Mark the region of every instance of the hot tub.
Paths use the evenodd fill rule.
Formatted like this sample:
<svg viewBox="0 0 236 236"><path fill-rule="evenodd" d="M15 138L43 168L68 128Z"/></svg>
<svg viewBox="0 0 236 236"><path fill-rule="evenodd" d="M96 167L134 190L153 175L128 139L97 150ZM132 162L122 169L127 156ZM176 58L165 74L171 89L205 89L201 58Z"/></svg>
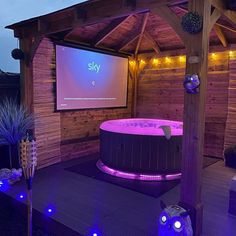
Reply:
<svg viewBox="0 0 236 236"><path fill-rule="evenodd" d="M123 178L154 181L155 180L168 180L180 178L181 174L181 160L182 138L182 122L165 120L151 119L120 119L116 120L111 120L103 122L100 126L100 159L97 163L97 167L102 171L108 174ZM170 131L165 133L164 130Z"/></svg>

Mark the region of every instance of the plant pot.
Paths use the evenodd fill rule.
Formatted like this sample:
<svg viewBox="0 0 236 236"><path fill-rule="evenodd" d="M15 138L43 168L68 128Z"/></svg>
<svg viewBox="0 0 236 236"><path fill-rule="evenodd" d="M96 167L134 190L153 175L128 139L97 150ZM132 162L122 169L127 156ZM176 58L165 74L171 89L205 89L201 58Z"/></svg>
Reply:
<svg viewBox="0 0 236 236"><path fill-rule="evenodd" d="M11 170L12 168L19 169L20 167L19 152L19 145L17 144L11 144L13 145L9 145L9 158L10 166Z"/></svg>
<svg viewBox="0 0 236 236"><path fill-rule="evenodd" d="M0 169L5 168L11 169L10 168L9 152L9 148L8 145L1 145L0 148Z"/></svg>

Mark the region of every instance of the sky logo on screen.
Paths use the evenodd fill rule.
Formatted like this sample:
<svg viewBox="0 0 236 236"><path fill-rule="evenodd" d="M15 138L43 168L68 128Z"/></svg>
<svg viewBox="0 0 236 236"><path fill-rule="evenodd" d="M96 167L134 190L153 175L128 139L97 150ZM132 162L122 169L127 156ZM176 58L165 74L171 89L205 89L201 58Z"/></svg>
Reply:
<svg viewBox="0 0 236 236"><path fill-rule="evenodd" d="M90 62L92 63L88 63L88 70L93 71L97 73L99 73L101 65L94 63L96 62Z"/></svg>

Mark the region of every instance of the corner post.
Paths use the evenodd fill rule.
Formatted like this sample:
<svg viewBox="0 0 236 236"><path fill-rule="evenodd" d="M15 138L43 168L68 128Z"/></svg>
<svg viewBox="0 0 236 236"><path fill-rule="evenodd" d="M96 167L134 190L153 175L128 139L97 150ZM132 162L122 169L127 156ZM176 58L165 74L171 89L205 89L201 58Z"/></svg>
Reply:
<svg viewBox="0 0 236 236"><path fill-rule="evenodd" d="M207 84L208 58L209 42L209 33L211 10L211 0L189 0L188 11L198 12L203 18L203 29L200 33L193 35L189 34L186 45L187 51L186 70L186 74L198 74L201 82L200 86L200 90L198 94L189 94L185 93L184 98L184 113L183 142L182 165L182 175L181 184L180 203L182 206L191 210L191 218L195 236L201 235L202 229L203 206L201 200L202 171L203 159L204 136L205 124L205 103ZM199 62L194 64L189 63L189 57L194 56L199 57Z"/></svg>

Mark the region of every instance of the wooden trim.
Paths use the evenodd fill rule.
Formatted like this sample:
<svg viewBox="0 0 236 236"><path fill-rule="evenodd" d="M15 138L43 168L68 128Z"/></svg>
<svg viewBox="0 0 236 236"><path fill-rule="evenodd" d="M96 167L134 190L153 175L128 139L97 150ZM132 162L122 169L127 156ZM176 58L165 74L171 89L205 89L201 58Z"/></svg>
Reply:
<svg viewBox="0 0 236 236"><path fill-rule="evenodd" d="M139 50L140 46L143 36L147 23L149 15L149 11L148 13L145 13L142 26L138 41L136 46L135 53L134 51L135 56L137 55Z"/></svg>
<svg viewBox="0 0 236 236"><path fill-rule="evenodd" d="M34 39L32 43L32 44L29 55L29 60L25 62L27 63L25 64L29 64L28 65L32 63L33 59L38 48L43 38L43 36L39 35L41 36L39 36L35 38Z"/></svg>
<svg viewBox="0 0 236 236"><path fill-rule="evenodd" d="M61 145L66 145L70 144L79 143L91 141L98 140L99 138L99 136L89 136L91 137L86 137L74 139L64 140L61 141Z"/></svg>
<svg viewBox="0 0 236 236"><path fill-rule="evenodd" d="M181 24L181 20L169 7L165 6L163 6L156 8L152 9L152 12L158 15L170 25L174 30L180 38L185 46L187 43L187 39L188 37L187 33L183 31Z"/></svg>
<svg viewBox="0 0 236 236"><path fill-rule="evenodd" d="M211 14L209 26L209 32L211 32L212 28L213 28L217 21L220 17L221 15L220 11L216 8L215 8L212 14Z"/></svg>
<svg viewBox="0 0 236 236"><path fill-rule="evenodd" d="M216 25L215 24L214 29L219 39L224 47L227 47L228 45L227 39L226 38L220 26Z"/></svg>
<svg viewBox="0 0 236 236"><path fill-rule="evenodd" d="M231 10L229 10L226 8L225 1L221 0L212 0L212 5L216 8L224 15L234 23L236 24L236 12Z"/></svg>
<svg viewBox="0 0 236 236"><path fill-rule="evenodd" d="M224 24L217 23L215 24L221 27L234 33L236 33L236 30L228 26L222 25Z"/></svg>
<svg viewBox="0 0 236 236"><path fill-rule="evenodd" d="M93 44L96 46L97 46L101 43L108 37L124 23L130 19L133 15L132 14L126 17L124 18L126 19L120 18L116 19L112 21L112 23L108 25L105 29L97 34L95 38L96 38L96 39Z"/></svg>
<svg viewBox="0 0 236 236"><path fill-rule="evenodd" d="M157 43L150 34L146 31L144 32L144 36L152 45L152 47L157 54L159 54L161 50L160 49Z"/></svg>
<svg viewBox="0 0 236 236"><path fill-rule="evenodd" d="M123 44L118 47L117 50L119 51L123 51L124 48L128 46L128 45L136 40L140 35L140 33L136 33L131 37L133 38L128 39L124 42L123 43Z"/></svg>

